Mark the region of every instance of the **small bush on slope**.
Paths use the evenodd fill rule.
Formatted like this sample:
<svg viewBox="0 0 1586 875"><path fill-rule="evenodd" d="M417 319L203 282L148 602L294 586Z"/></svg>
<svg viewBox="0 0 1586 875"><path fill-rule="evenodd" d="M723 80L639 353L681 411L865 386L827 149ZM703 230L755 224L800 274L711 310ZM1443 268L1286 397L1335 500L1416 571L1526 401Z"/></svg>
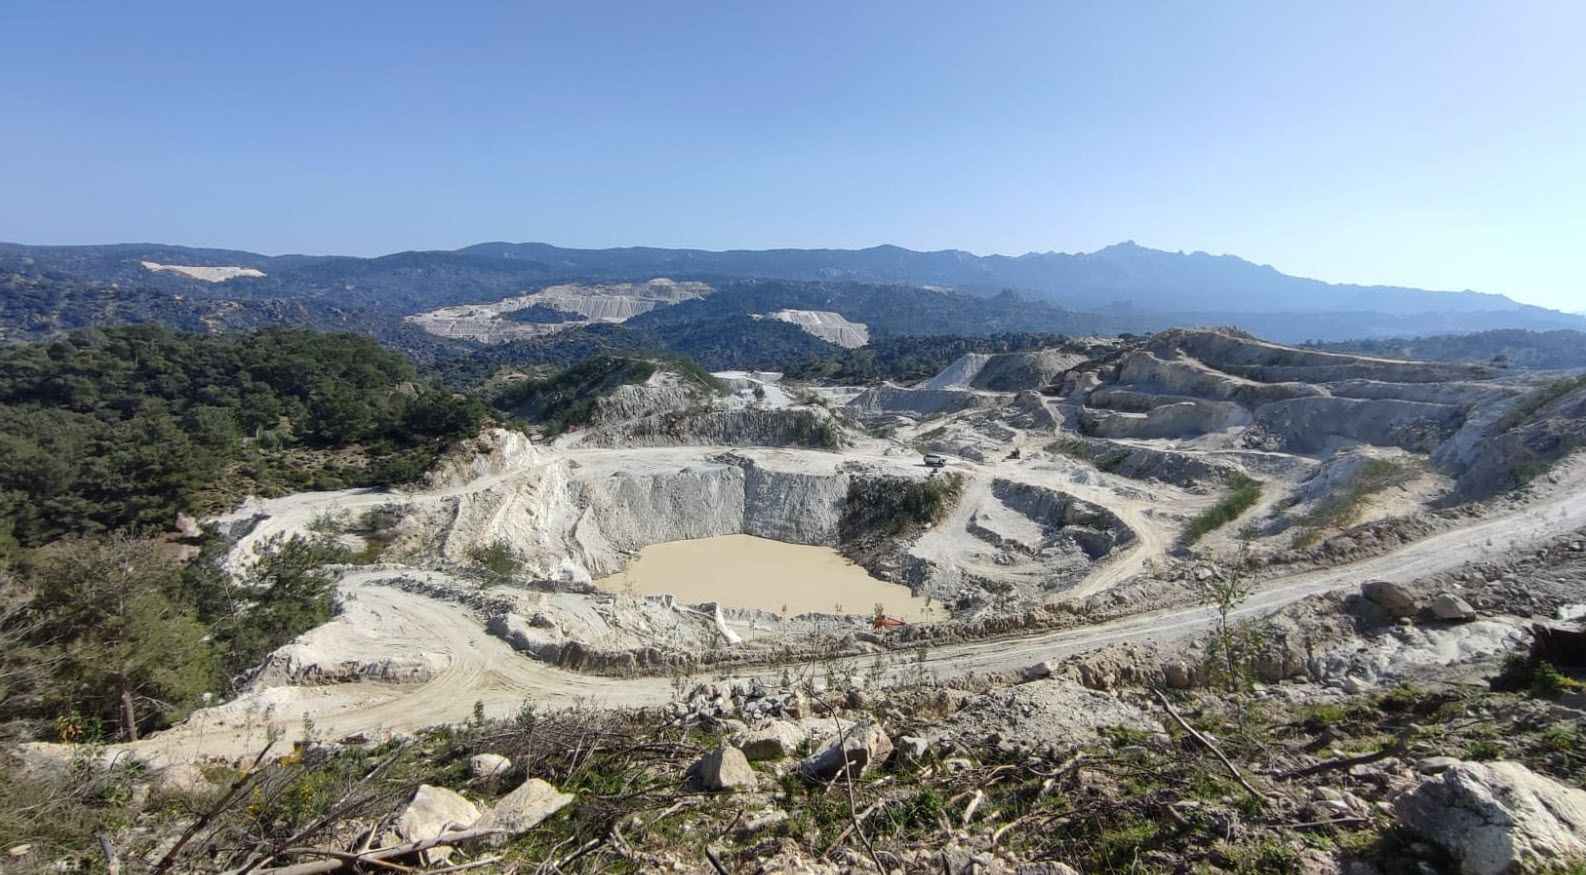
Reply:
<svg viewBox="0 0 1586 875"><path fill-rule="evenodd" d="M1230 475L1227 481L1231 491L1215 504L1192 519L1187 526L1183 535L1183 542L1187 545L1192 545L1211 532L1235 520L1258 502L1262 493L1262 482L1238 473Z"/></svg>

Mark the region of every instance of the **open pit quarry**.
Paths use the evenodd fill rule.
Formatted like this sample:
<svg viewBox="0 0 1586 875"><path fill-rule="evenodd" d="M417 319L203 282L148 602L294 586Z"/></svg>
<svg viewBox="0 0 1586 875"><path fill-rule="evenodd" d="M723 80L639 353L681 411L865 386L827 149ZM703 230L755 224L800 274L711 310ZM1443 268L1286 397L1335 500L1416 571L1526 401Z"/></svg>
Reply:
<svg viewBox="0 0 1586 875"><path fill-rule="evenodd" d="M370 564L338 568L340 615L269 656L240 695L136 746L151 761L239 755L271 731L290 734L310 723L323 737L376 736L466 719L478 703L489 716L512 714L525 704L662 705L679 679L707 671L728 679L771 679L788 668L857 658L882 662L881 674L925 668L939 677L1002 672L1119 643L1171 649L1207 629L1215 616L1196 587L1215 568L1244 567L1253 587L1237 616L1264 616L1311 595L1459 570L1497 551L1521 550L1586 525L1586 463L1566 456L1516 492L1516 466L1546 458L1584 428L1573 396L1538 403L1535 381L1499 370L1346 356L1275 346L1226 330L1173 330L1140 340L1088 339L1036 352L968 356L921 385L789 386L774 372L722 373L719 393L664 370L601 398L588 425L548 441L499 427L458 448L414 490L307 493L250 502L210 523L235 538L226 567L243 578L261 546L288 535L332 536L369 551ZM1250 481L1259 493L1229 522L1193 538L1187 533ZM931 514L912 515L919 496L941 498ZM385 521L377 533L357 523L374 515ZM923 453L940 454L944 467L926 466Z"/></svg>
<svg viewBox="0 0 1586 875"><path fill-rule="evenodd" d="M486 343L499 343L554 333L573 326L594 323L620 323L650 310L704 297L715 291L711 286L697 282L677 282L664 278L656 278L644 283L587 284L577 283L548 286L536 291L496 301L447 307L407 317L408 321L428 332L441 337L470 339ZM539 312L540 318L524 319L522 313Z"/></svg>

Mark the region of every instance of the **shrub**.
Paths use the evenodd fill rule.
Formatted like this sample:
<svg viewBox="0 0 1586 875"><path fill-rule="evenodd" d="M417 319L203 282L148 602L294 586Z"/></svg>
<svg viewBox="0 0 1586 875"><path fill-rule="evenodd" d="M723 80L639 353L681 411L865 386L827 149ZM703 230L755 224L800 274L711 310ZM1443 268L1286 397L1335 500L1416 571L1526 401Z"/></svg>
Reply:
<svg viewBox="0 0 1586 875"><path fill-rule="evenodd" d="M910 480L902 478L857 478L851 482L843 517L840 523L840 533L844 541L853 541L875 534L892 537L899 537L935 524L947 515L962 493L963 479L959 473L931 475L923 480Z"/></svg>
<svg viewBox="0 0 1586 875"><path fill-rule="evenodd" d="M1262 482L1235 472L1229 476L1227 482L1230 492L1215 504L1192 519L1184 532L1183 539L1184 545L1192 545L1212 531L1235 520L1258 502L1262 493Z"/></svg>

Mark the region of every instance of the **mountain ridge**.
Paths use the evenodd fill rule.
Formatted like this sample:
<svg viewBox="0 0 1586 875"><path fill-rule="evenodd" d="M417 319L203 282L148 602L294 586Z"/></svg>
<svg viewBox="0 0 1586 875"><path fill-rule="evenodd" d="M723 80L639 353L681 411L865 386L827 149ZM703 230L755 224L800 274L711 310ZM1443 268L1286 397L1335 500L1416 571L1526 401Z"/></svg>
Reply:
<svg viewBox="0 0 1586 875"><path fill-rule="evenodd" d="M265 255L242 250L151 244L44 246L0 243L0 275L58 277L77 283L156 289L175 295L316 301L325 306L369 308L394 318L448 305L494 301L562 281L646 281L655 277L712 282L752 279L950 289L969 297L993 298L1011 290L1033 308L1050 305L1117 330L1149 331L1176 325L1236 325L1271 339L1289 342L1460 333L1493 329L1586 330L1586 317L1516 302L1501 294L1332 283L1287 274L1236 256L1161 251L1126 241L1087 253L1054 252L980 256L961 250L916 251L892 244L856 249L701 250L635 246L600 249L565 248L543 243L494 241L448 250L408 250L370 258L332 255ZM206 283L171 271L151 272L143 261L171 265L252 267L266 274Z"/></svg>

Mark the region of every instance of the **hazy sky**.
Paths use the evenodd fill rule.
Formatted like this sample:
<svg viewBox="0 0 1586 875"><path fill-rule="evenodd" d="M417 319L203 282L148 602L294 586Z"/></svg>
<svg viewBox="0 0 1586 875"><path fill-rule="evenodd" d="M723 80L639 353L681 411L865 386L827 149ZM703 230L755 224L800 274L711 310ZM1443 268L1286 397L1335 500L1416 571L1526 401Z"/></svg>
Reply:
<svg viewBox="0 0 1586 875"><path fill-rule="evenodd" d="M1586 311L1586 2L1554 2L985 2L443 2L184 3L21 0L6 5L0 66L0 239L34 243L153 241L283 252L371 254L501 239L577 246L652 245L714 248L897 245L990 252L1089 250L1127 238L1152 247L1234 253L1292 273L1334 280L1504 292L1524 301Z"/></svg>

